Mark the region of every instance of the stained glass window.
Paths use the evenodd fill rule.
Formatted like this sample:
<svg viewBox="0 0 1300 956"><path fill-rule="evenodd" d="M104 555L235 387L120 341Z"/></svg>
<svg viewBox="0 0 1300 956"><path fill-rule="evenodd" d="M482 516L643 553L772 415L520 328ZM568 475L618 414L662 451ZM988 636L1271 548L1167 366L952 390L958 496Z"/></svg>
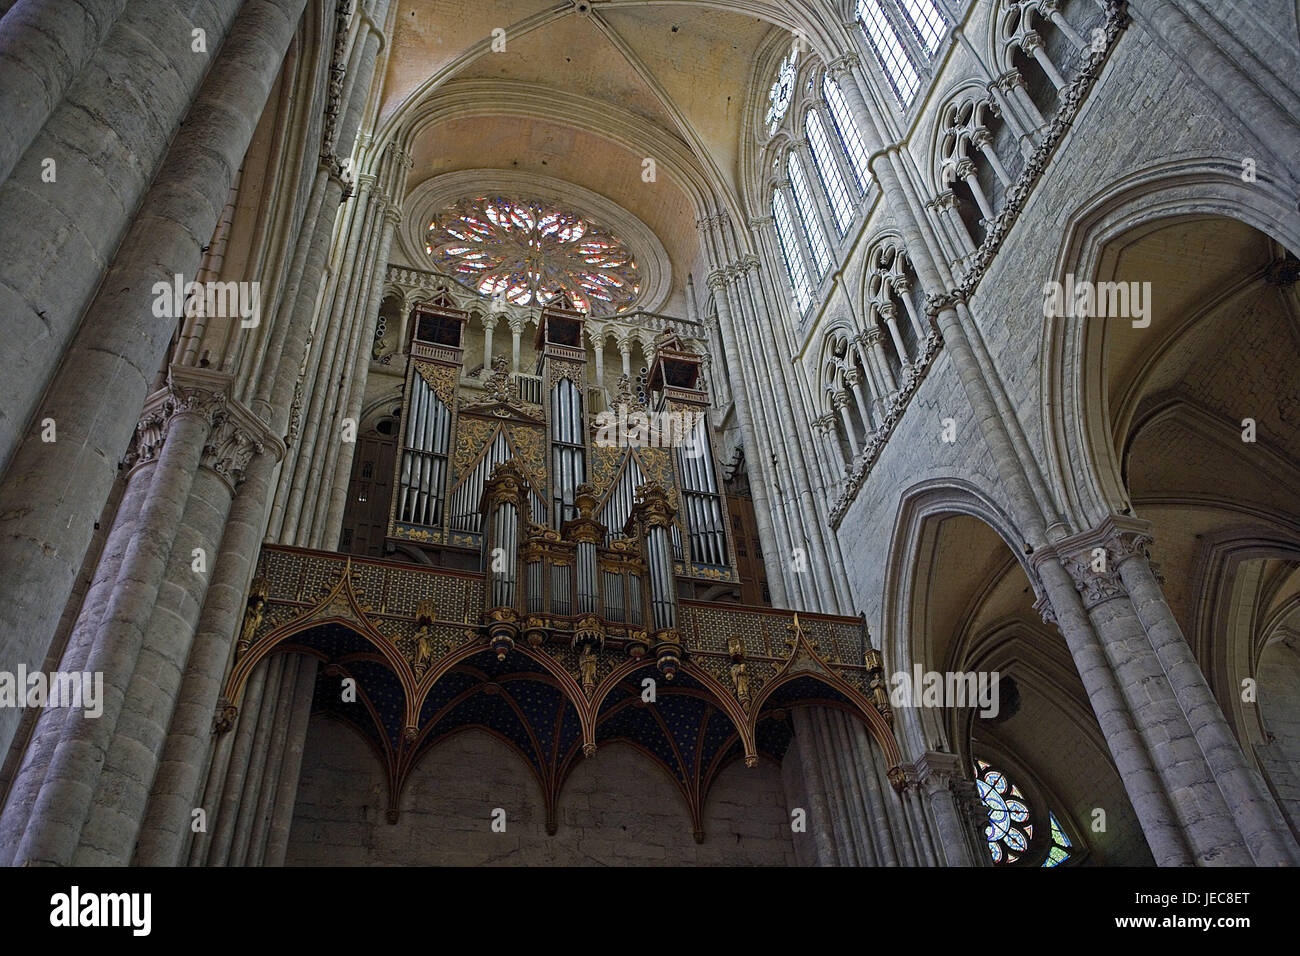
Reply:
<svg viewBox="0 0 1300 956"><path fill-rule="evenodd" d="M777 235L790 280L797 312L803 313L809 304L810 296L810 285L787 204L781 191L773 191L772 209Z"/></svg>
<svg viewBox="0 0 1300 956"><path fill-rule="evenodd" d="M985 836L994 864L1014 863L1027 851L1033 835L1033 827L1029 806L1019 788L1010 782L1005 774L983 761L976 760L976 786L988 811L989 822L985 829Z"/></svg>
<svg viewBox="0 0 1300 956"><path fill-rule="evenodd" d="M859 194L865 194L871 178L867 150L842 92L827 73L823 78L823 94L829 108L832 121L841 145L849 159Z"/></svg>
<svg viewBox="0 0 1300 956"><path fill-rule="evenodd" d="M1052 867L1060 865L1073 855L1073 845L1064 832L1054 814L1049 812L1049 818L1051 830L1052 844L1047 857L1041 866L1045 867Z"/></svg>
<svg viewBox="0 0 1300 956"><path fill-rule="evenodd" d="M821 225L814 208L812 196L801 164L794 153L790 153L787 162L790 179L796 207L804 230L819 278L829 270L831 260Z"/></svg>
<svg viewBox="0 0 1300 956"><path fill-rule="evenodd" d="M937 51L946 29L946 23L933 0L899 0L900 5L921 46L930 57Z"/></svg>
<svg viewBox="0 0 1300 956"><path fill-rule="evenodd" d="M769 107L765 119L768 135L773 135L788 109L793 94L796 77L795 65L790 54L783 60L769 95Z"/></svg>
<svg viewBox="0 0 1300 956"><path fill-rule="evenodd" d="M920 86L920 78L901 38L883 9L884 0L857 0L856 17L882 70L889 81L900 104L905 107L911 102Z"/></svg>
<svg viewBox="0 0 1300 956"><path fill-rule="evenodd" d="M816 109L808 109L805 124L816 170L833 213L839 234L843 236L853 219L854 210L824 127Z"/></svg>
<svg viewBox="0 0 1300 956"><path fill-rule="evenodd" d="M488 196L465 200L443 211L430 222L426 235L426 251L434 261L481 294L519 305L544 304L565 293L580 311L600 314L621 311L633 305L640 292L640 277L633 256L618 238L593 222L544 202Z"/></svg>

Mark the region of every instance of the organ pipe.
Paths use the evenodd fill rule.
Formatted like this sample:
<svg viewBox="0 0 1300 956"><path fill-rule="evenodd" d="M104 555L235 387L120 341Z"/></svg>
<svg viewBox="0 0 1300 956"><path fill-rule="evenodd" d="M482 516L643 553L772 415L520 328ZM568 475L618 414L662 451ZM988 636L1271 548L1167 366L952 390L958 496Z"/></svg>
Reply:
<svg viewBox="0 0 1300 956"><path fill-rule="evenodd" d="M397 520L405 523L436 526L441 523L443 493L446 471L446 461L451 432L451 411L419 373L413 362L404 427L404 436L399 478Z"/></svg>

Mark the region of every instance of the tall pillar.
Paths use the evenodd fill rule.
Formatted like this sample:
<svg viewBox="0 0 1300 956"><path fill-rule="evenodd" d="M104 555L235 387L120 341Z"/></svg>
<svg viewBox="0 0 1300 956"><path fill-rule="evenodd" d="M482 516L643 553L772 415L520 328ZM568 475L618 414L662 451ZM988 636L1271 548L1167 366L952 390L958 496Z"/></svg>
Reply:
<svg viewBox="0 0 1300 956"><path fill-rule="evenodd" d="M150 218L139 202L149 191L157 215L158 181L177 175L158 166L182 142L220 143L213 157L233 155L235 169L246 148L230 121L256 122L264 100L245 118L250 103L232 99L215 127L205 125L189 108L206 75L232 63L222 42L243 0L182 4L169 0L138 0L126 6L97 50L88 36L76 41L76 6L111 19L113 4L24 0L1 22L17 59L0 58L11 77L35 56L38 76L68 78L81 69L0 188L0 261L4 261L6 282L0 284L0 324L9 361L0 382L0 470L8 465L9 483L33 476L31 455L18 464L19 446L40 442L40 419L55 418L60 433L57 445L81 446L84 436L70 434L77 426L41 395L62 391L57 383L47 389L85 313L97 329L103 320L99 305L86 309L97 288L121 288L120 274L102 284L107 266L121 261L128 228ZM85 377L77 384L104 409L126 410L128 428L145 397L146 384L131 401L114 399ZM46 539L42 529L24 528L11 534L76 565L85 550ZM223 197L212 204L219 213L233 174L210 168L199 192L201 207L218 191ZM63 515L50 524L90 527L104 498L76 495L78 502L94 501L95 514ZM36 620L0 621L0 632L47 635ZM130 290L134 316L148 316L153 297L146 288ZM148 280L170 279L175 258L156 260ZM0 566L29 568L38 555L1 555ZM60 47L94 55L72 64L58 65ZM91 440L114 466L126 443L108 446ZM264 47L265 70L273 76L283 57ZM195 29L207 35L207 54L196 53L190 46ZM214 214L195 246L209 242L218 219ZM142 366L150 376L162 363L162 351ZM64 596L70 589L43 583L37 589ZM43 112L38 95L25 125ZM197 260L183 273L188 281L197 273ZM26 106L4 117L28 117ZM0 658L16 662L27 655L0 654ZM55 39L58 30L70 27L68 39ZM255 95L261 85L252 77L248 92ZM0 731L0 753L10 737ZM28 88L20 82L14 89L20 95ZM103 27L85 25L95 35ZM25 23L11 20L28 13ZM30 487L48 483L44 476Z"/></svg>
<svg viewBox="0 0 1300 956"><path fill-rule="evenodd" d="M6 181L22 153L31 143L61 101L68 86L91 59L122 12L127 0L17 0L6 12L0 11L0 128L0 184Z"/></svg>
<svg viewBox="0 0 1300 956"><path fill-rule="evenodd" d="M177 704L163 748L134 858L137 865L179 866L190 832L191 810L198 806L213 744L212 732L221 686L233 655L234 642L246 605L246 596L266 523L266 501L277 460L269 449L250 461L226 523L223 539L180 688ZM232 739L227 733L216 739L218 749ZM214 808L207 807L210 827Z"/></svg>
<svg viewBox="0 0 1300 956"><path fill-rule="evenodd" d="M122 710L153 609L204 446L209 437L220 400L202 388L169 387L148 414L161 416L164 439L157 460L137 464L136 480L148 480L149 489L135 534L121 565L114 590L85 667L104 674L102 713L93 719L84 711L70 712L15 859L16 864L70 865Z"/></svg>
<svg viewBox="0 0 1300 956"><path fill-rule="evenodd" d="M74 857L74 865L126 865L130 861L173 712L212 570L207 563L216 559L234 491L251 456L269 447L278 450L278 440L248 411L228 400L215 416L186 504L155 606L149 618L137 664L125 696L123 710L97 784L94 800ZM210 387L229 389L233 379L225 373L176 367L172 371L173 381L208 382Z"/></svg>
<svg viewBox="0 0 1300 956"><path fill-rule="evenodd" d="M755 517L762 542L765 568L774 606L787 606L784 557L787 553L792 540L788 535L783 539L777 535L771 516L777 512L776 503L769 497L771 486L768 476L769 465L757 448L751 460L751 491L755 504ZM719 330L729 365L733 368L742 368L735 338L735 331L730 305L726 296L726 278L724 273L715 270L708 277L708 286L713 293L719 321ZM742 382L733 392L738 418L749 435L757 435L746 382ZM619 345L625 371L629 366L630 340L621 340Z"/></svg>
<svg viewBox="0 0 1300 956"><path fill-rule="evenodd" d="M337 546L345 510L348 484L356 448L355 443L339 443L333 449L325 472L334 476L328 495L323 500L328 500L328 510L322 522L318 520L312 546L334 550ZM344 415L355 422L360 418L369 366L369 356L364 346L367 336L373 337L382 293L382 284L376 279L372 284L367 302L363 303L361 347L357 348ZM387 261L396 229L401 217L398 205L390 200L385 203L382 228L375 257L372 264L372 275L377 276ZM403 159L401 169L407 168Z"/></svg>
<svg viewBox="0 0 1300 956"><path fill-rule="evenodd" d="M1282 811L1249 764L1180 628L1163 595L1147 551L1150 531L1142 528L1114 529L1107 545L1122 584L1160 664L1216 785L1224 791L1238 830L1257 866L1300 865L1300 849L1287 827Z"/></svg>
<svg viewBox="0 0 1300 956"><path fill-rule="evenodd" d="M0 538L0 564L9 570L0 580L0 659L33 667L44 655L91 538L156 369L161 365L179 317L152 319L157 297L152 287L163 277L195 275L281 63L306 0L259 0L246 4L148 192L90 308L92 318L78 332L46 396L41 415L57 422L58 441L45 443L38 431L27 435L0 487L0 513L11 515ZM154 93L139 100L121 93L122 76L107 82L90 67L82 78L101 82L109 99L95 115L116 123L117 132L103 139L119 143L121 131L152 128L137 112L142 101L162 110L165 98ZM140 37L159 37L162 25L190 36L191 23L180 23L175 3L140 2L125 12L120 29L139 28ZM78 192L77 202L93 219L86 227L97 232L103 228L86 196L116 196L133 178L124 172L117 183L110 163L97 171L112 182ZM157 90L157 58L160 54L129 61L147 90ZM17 710L0 711L0 753L7 749L16 724ZM20 224L0 214L0 231ZM41 212L44 205L30 202L24 215ZM184 77L195 65L187 61L177 71ZM195 7L206 12L232 0ZM210 43L226 32L209 28ZM21 356L13 355L14 369L22 365ZM21 241L30 249L30 232ZM175 53L177 43L162 44Z"/></svg>

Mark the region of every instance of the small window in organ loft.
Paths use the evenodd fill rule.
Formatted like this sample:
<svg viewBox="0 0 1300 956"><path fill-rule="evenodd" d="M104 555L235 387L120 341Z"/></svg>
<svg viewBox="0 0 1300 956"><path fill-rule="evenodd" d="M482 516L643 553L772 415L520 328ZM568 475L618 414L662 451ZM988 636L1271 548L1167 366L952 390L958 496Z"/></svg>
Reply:
<svg viewBox="0 0 1300 956"><path fill-rule="evenodd" d="M362 477L368 479L373 476L373 461L364 461L362 467Z"/></svg>

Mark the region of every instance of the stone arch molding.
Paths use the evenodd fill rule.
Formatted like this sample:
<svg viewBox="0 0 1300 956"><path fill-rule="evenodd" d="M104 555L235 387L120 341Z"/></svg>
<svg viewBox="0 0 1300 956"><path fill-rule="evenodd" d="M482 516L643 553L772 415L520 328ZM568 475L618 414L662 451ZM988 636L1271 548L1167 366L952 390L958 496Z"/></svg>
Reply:
<svg viewBox="0 0 1300 956"><path fill-rule="evenodd" d="M918 568L923 529L932 520L959 515L973 516L993 529L1015 557L1039 598L1043 593L1038 575L1026 557L1023 540L1009 514L990 495L965 478L945 477L922 481L903 490L889 544L878 630L888 673L911 670L915 662L926 668L933 667L928 646L918 646L912 632L912 595L929 569ZM904 753L920 754L934 749L946 736L940 715L931 709L908 707L895 714L895 734Z"/></svg>
<svg viewBox="0 0 1300 956"><path fill-rule="evenodd" d="M414 188L404 200L404 215L399 237L403 254L411 262L429 268L429 261L424 251L424 232L431 217L453 203L472 194L497 193L508 197L533 198L550 202L573 211L609 229L631 249L641 275L641 294L633 306L655 312L667 301L672 289L672 268L668 254L656 234L641 220L623 207L596 192L560 179L497 169L471 169L455 171L429 178Z"/></svg>
<svg viewBox="0 0 1300 956"><path fill-rule="evenodd" d="M1280 243L1296 255L1300 249L1300 218L1295 213L1297 197L1262 175L1253 183L1243 182L1239 157L1183 156L1139 170L1108 184L1082 201L1069 218L1052 273L1042 278L1063 283L1068 273L1078 281L1097 281L1108 245L1132 231L1187 216L1216 216L1243 222ZM1102 325L1056 318L1043 324L1039 363L1041 408L1049 482L1058 490L1067 519L1077 527L1087 527L1129 506L1119 455L1110 436L1108 400L1101 375L1106 343Z"/></svg>

